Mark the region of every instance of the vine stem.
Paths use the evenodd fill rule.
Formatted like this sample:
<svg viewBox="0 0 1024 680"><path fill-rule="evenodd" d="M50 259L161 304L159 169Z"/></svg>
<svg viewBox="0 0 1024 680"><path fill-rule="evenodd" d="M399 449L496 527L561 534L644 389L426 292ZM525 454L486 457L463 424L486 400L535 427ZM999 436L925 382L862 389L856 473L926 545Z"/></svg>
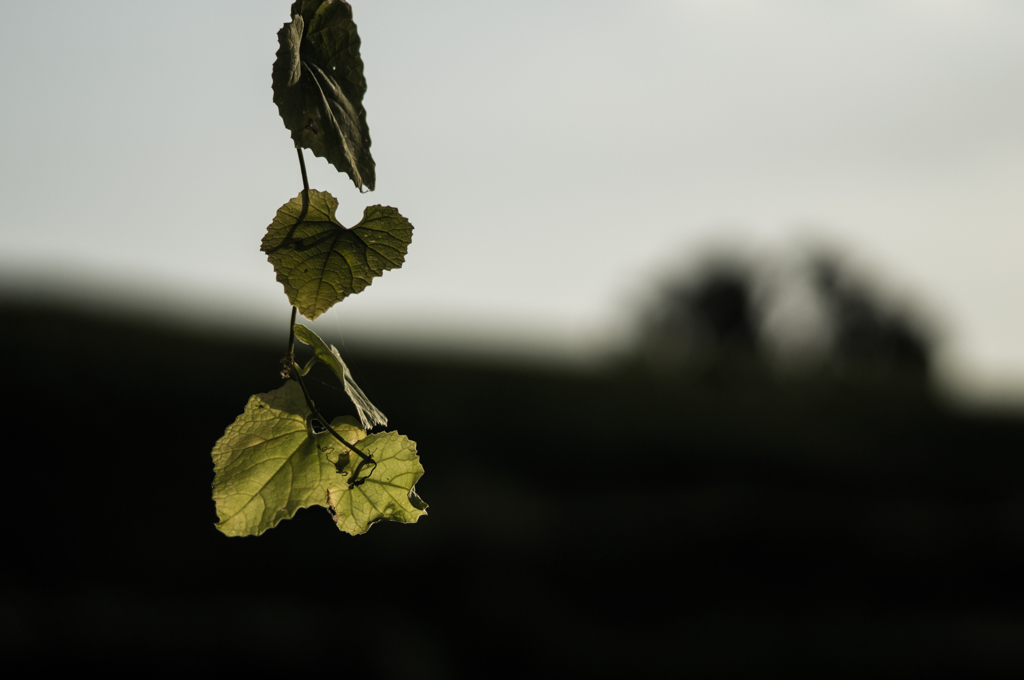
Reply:
<svg viewBox="0 0 1024 680"><path fill-rule="evenodd" d="M292 306L291 315L289 326L289 339L286 353L280 362L282 366L281 373L282 378L287 379L291 376L292 368L294 365L294 329L297 310L296 306Z"/></svg>
<svg viewBox="0 0 1024 680"><path fill-rule="evenodd" d="M289 373L299 384L307 405L312 414L335 439L360 457L360 462L355 471L350 487L361 484L365 479L358 479L359 472L367 463L372 463L374 468L378 465L372 457L365 454L338 434L318 411L302 379L304 372L294 361L294 327L296 318L297 308L292 306L289 333L288 352L283 360L286 364L285 371ZM303 205L299 216L293 229L303 222L308 212L309 204L309 189L308 178L302 148L296 144L297 152L303 185Z"/></svg>
<svg viewBox="0 0 1024 680"><path fill-rule="evenodd" d="M303 185L303 205L298 219L296 225L300 224L305 218L307 214L309 205L309 187L307 173L302 148L296 144L296 149L298 157Z"/></svg>
<svg viewBox="0 0 1024 680"><path fill-rule="evenodd" d="M298 157L303 187L303 205L298 219L293 229L303 222L308 212L309 202L309 188L307 172L301 147L296 143L296 149ZM291 369L294 363L294 327L296 319L297 310L296 306L292 306L291 315L289 326L289 333L288 348L285 356L282 361L284 368L282 372L284 378L288 378L287 374Z"/></svg>
<svg viewBox="0 0 1024 680"><path fill-rule="evenodd" d="M294 343L295 339L294 328L296 320L297 310L296 306L292 306L289 327L289 337L286 358L293 359L294 353Z"/></svg>
<svg viewBox="0 0 1024 680"><path fill-rule="evenodd" d="M295 379L299 384L304 396L306 403L312 414L326 429L331 435L359 456L364 461L372 461L372 457L365 454L356 447L348 442L343 438L332 428L328 422L318 411L301 377L298 366L294 364L292 368Z"/></svg>
<svg viewBox="0 0 1024 680"><path fill-rule="evenodd" d="M290 228L286 236L282 239L280 243L266 251L269 255L283 248L293 246L297 243L293 238L295 232L305 219L308 213L310 203L308 178L307 175L302 148L296 145L296 149L298 157L303 185L303 189L301 194L302 200L302 205L300 213L296 221ZM297 242L301 243L301 239Z"/></svg>

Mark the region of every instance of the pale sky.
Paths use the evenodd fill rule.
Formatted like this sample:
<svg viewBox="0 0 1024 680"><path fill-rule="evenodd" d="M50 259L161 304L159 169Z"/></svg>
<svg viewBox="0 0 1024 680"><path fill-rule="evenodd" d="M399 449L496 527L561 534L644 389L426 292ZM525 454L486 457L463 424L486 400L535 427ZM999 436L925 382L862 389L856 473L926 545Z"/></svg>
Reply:
<svg viewBox="0 0 1024 680"><path fill-rule="evenodd" d="M1024 395L1024 3L1015 0L804 0L601 0L491 1L353 0L369 88L365 101L377 168L377 192L360 195L347 178L307 152L312 186L337 196L341 223L352 226L368 204L397 206L416 228L407 263L324 316L328 334L381 338L383 342L490 342L496 348L576 355L597 354L621 341L658 281L720 243L753 255L786 253L807 240L832 244L940 322L944 339L940 367L947 382L977 395ZM104 297L165 314L254 328L284 328L289 306L258 244L277 209L302 189L294 150L271 99L270 78L278 28L288 19L289 1L0 2L0 285L10 290L49 290L76 298Z"/></svg>

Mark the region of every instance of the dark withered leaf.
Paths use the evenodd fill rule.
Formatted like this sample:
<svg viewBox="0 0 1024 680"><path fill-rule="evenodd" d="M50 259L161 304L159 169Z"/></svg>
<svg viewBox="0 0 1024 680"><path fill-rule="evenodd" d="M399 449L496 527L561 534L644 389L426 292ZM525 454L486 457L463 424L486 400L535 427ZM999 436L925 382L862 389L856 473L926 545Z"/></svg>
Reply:
<svg viewBox="0 0 1024 680"><path fill-rule="evenodd" d="M278 34L280 47L272 71L273 97L283 120L297 146L311 150L315 155L325 158L340 171L349 175L357 187L373 190L375 183L375 166L370 150L371 141L362 100L366 90L362 61L359 53L360 41L350 5L343 0L297 0L291 7L292 20L284 25Z"/></svg>

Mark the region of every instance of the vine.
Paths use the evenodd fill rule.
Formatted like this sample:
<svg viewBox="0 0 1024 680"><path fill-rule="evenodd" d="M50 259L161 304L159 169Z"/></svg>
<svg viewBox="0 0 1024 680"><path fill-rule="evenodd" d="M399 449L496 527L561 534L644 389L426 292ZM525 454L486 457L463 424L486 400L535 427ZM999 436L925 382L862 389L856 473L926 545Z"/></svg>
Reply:
<svg viewBox="0 0 1024 680"><path fill-rule="evenodd" d="M215 473L213 493L219 520L216 528L230 536L261 534L304 507L324 505L341 531L359 535L380 519L414 523L427 509L413 488L423 473L414 442L395 432L368 432L388 421L359 388L336 348L296 321L298 312L312 321L348 296L362 291L379 275L403 265L414 227L395 208L378 205L367 207L359 223L348 229L335 219L338 202L330 193L310 189L303 154L306 148L349 176L359 191L375 189L375 169L362 99L366 89L359 39L350 4L344 0L296 0L291 7L291 19L278 33L279 47L272 71L273 99L297 149L303 190L279 209L260 244L291 304L287 350L281 361L284 386L250 398L242 414L229 426L212 450ZM355 407L356 415L326 419L318 409L304 379L315 364L323 364L334 374ZM311 348L314 356L301 368L295 361L295 340Z"/></svg>

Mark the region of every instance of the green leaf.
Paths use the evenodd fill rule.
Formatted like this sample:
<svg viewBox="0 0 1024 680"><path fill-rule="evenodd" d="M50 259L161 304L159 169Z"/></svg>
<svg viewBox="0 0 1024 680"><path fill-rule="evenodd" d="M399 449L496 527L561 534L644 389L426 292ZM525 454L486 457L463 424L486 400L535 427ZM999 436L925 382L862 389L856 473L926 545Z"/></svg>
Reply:
<svg viewBox="0 0 1024 680"><path fill-rule="evenodd" d="M227 535L261 534L281 521L292 517L298 509L325 501L325 484L336 471L318 451L316 440L324 435L314 435L309 422L310 413L297 382L288 382L280 389L251 397L243 413L227 429L212 451L215 470L213 494L220 520L218 528Z"/></svg>
<svg viewBox="0 0 1024 680"><path fill-rule="evenodd" d="M365 208L362 220L352 229L344 228L335 218L338 201L327 192L310 190L308 211L301 223L303 197L301 193L279 209L262 242L261 250L267 254L290 301L303 315L312 320L349 295L360 292L385 271L402 266L412 238L413 227L395 208L377 205Z"/></svg>
<svg viewBox="0 0 1024 680"><path fill-rule="evenodd" d="M327 432L313 433L310 413L298 384L289 380L282 388L251 397L244 411L227 429L212 451L215 472L213 494L219 519L217 529L230 536L257 535L292 517L298 509L315 505L328 506L340 529L353 534L364 533L371 524L382 519L414 523L426 508L412 488L423 472L412 442L392 431L367 437L352 417L336 418L331 426L343 438L377 460L378 466L364 465L358 472L362 483L350 490L349 483L362 460Z"/></svg>
<svg viewBox="0 0 1024 680"><path fill-rule="evenodd" d="M331 484L327 501L338 528L352 535L362 534L375 522L383 519L408 523L414 522L425 513L426 505L415 493L414 486L424 472L416 453L415 443L395 432L385 432L368 436L360 442L360 449L379 463L364 482L351 488L346 484ZM369 466L364 466L363 471L358 470L360 461L353 455L341 474L344 478L364 477Z"/></svg>
<svg viewBox="0 0 1024 680"><path fill-rule="evenodd" d="M362 61L359 53L360 41L350 5L343 0L298 0L291 7L292 21L284 25L278 34L280 47L272 71L273 99L296 145L311 150L315 155L325 158L341 172L347 173L358 188L373 190L375 182L375 165L370 152L371 141L362 100L366 90Z"/></svg>
<svg viewBox="0 0 1024 680"><path fill-rule="evenodd" d="M386 427L387 421L386 416L374 406L355 382L348 368L342 359L336 347L332 345L328 346L316 333L306 327L295 323L294 330L296 338L301 342L312 347L315 353L315 358L329 367L343 385L345 391L355 406L362 425L365 430L369 430L378 425Z"/></svg>

